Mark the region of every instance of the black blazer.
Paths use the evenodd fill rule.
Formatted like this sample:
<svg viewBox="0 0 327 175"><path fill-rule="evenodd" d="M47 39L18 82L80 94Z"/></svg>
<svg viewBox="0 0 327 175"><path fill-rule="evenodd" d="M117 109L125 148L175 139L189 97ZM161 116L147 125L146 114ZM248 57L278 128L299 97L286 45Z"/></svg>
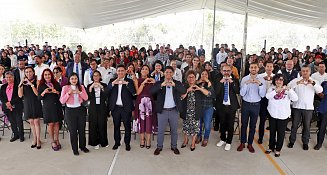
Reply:
<svg viewBox="0 0 327 175"><path fill-rule="evenodd" d="M236 94L239 94L240 92L240 87L239 80L237 79L232 76L233 83L230 83L229 90L229 95L231 106L232 109L235 110L239 109L240 107ZM223 103L224 95L224 83L221 83L220 80L224 77L220 77L220 78L217 82L215 87L216 99L216 103L217 109L221 109L224 105Z"/></svg>
<svg viewBox="0 0 327 175"><path fill-rule="evenodd" d="M195 91L195 119L197 120L203 117L203 107L202 102L201 104L203 98L205 98L205 97L203 93L199 91ZM188 94L182 101L182 106L183 110L181 114L181 118L185 120L186 119L187 107L187 102Z"/></svg>
<svg viewBox="0 0 327 175"><path fill-rule="evenodd" d="M136 95L136 90L134 84L134 83L131 79L125 78L124 80L128 82L128 84L126 85L122 85L121 96L121 97L123 104L123 109L127 112L131 112L134 110L134 106L133 101L135 99ZM111 79L107 87L108 95L109 101L108 99L109 105L109 109L111 112L115 109L118 96L118 85L116 85L112 86L112 82L118 78L114 78L116 79Z"/></svg>
<svg viewBox="0 0 327 175"><path fill-rule="evenodd" d="M156 112L161 113L163 109L164 105L166 91L166 87L161 87L161 83L162 84L164 80L163 80L156 82L153 87L150 91L151 94L156 97L155 102L155 106ZM173 88L173 96L176 107L179 112L182 112L183 110L181 102L181 94L185 94L186 93L186 89L185 88L180 81L173 80L175 84L175 87L170 87Z"/></svg>
<svg viewBox="0 0 327 175"><path fill-rule="evenodd" d="M23 105L22 100L18 95L18 84L14 83L13 93L11 102L10 103L15 106L14 110L20 110L22 113L23 109ZM7 94L6 93L6 89L8 85L7 83L3 85L2 84L0 91L0 99L2 103L2 107L3 111L7 114L9 112L9 108L8 110L5 104L8 102Z"/></svg>
<svg viewBox="0 0 327 175"><path fill-rule="evenodd" d="M15 84L17 84L17 85L21 82L19 68L15 68L17 69L13 69L15 70L13 71Z"/></svg>
<svg viewBox="0 0 327 175"><path fill-rule="evenodd" d="M89 109L88 113L89 111L90 116L95 116L98 112L99 113L102 115L109 116L108 113L109 113L107 100L108 98L107 93L108 91L106 89L107 85L105 83L101 83L104 89L104 91L101 90L100 95L100 111L97 111L96 104L95 92L93 88L91 94L89 91L89 87L94 83L92 83L88 85L86 90L88 94L88 99L90 102ZM88 118L90 119L92 117Z"/></svg>

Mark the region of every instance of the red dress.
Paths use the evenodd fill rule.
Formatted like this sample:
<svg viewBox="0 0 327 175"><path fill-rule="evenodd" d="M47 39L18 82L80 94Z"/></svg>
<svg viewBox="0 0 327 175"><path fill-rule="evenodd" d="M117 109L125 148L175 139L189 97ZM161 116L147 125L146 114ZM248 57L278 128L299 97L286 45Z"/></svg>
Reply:
<svg viewBox="0 0 327 175"><path fill-rule="evenodd" d="M141 133L146 133L150 134L156 132L157 130L157 121L156 114L154 111L154 101L152 95L150 94L150 90L153 86L153 84L150 84L146 83L141 93L137 96L134 114L133 131ZM142 85L141 84L145 79L143 78L139 78L138 81L138 86Z"/></svg>

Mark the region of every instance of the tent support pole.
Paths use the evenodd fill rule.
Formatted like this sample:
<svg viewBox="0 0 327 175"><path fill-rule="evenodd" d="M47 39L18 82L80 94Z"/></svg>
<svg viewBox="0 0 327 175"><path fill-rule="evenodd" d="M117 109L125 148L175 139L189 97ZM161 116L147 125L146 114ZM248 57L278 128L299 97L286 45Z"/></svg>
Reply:
<svg viewBox="0 0 327 175"><path fill-rule="evenodd" d="M212 58L214 62L215 56L216 55L213 55L214 44L215 32L215 25L216 11L216 0L214 0L214 10L213 8L214 13L213 22L213 28L212 43Z"/></svg>
<svg viewBox="0 0 327 175"><path fill-rule="evenodd" d="M245 69L246 57L246 52L247 40L247 36L248 20L248 8L249 0L245 0L245 14L244 27L243 40L243 44L242 61L242 69L241 78L243 78L245 73Z"/></svg>

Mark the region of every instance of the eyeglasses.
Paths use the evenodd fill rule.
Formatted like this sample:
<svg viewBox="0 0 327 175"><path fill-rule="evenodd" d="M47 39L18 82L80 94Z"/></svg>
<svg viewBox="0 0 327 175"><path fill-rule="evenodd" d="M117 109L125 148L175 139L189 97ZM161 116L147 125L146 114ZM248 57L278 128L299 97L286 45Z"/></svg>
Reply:
<svg viewBox="0 0 327 175"><path fill-rule="evenodd" d="M275 79L279 81L284 81L284 79L282 78L278 78L280 79Z"/></svg>
<svg viewBox="0 0 327 175"><path fill-rule="evenodd" d="M223 70L223 72L230 72L232 70Z"/></svg>
<svg viewBox="0 0 327 175"><path fill-rule="evenodd" d="M60 73L57 71L52 72L55 74Z"/></svg>

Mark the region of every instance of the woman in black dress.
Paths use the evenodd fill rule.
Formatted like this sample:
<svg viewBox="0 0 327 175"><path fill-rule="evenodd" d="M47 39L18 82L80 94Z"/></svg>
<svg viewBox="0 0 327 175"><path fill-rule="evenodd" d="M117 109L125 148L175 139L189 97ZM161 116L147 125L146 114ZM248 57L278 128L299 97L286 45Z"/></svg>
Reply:
<svg viewBox="0 0 327 175"><path fill-rule="evenodd" d="M50 69L45 69L42 74L41 80L39 85L38 88L38 96L39 100L43 100L43 109L44 123L48 125L48 131L51 141L52 150L57 151L62 148L61 147L59 140L59 125L63 118L62 106L59 100L60 96L61 88L59 84L54 78L54 76Z"/></svg>
<svg viewBox="0 0 327 175"><path fill-rule="evenodd" d="M37 83L34 69L31 67L26 67L25 70L25 78L20 82L18 92L19 97L22 98L23 96L24 104L24 118L28 120L33 134L33 139L32 143L31 148L33 148L37 147L37 149L41 149L40 132L40 120L39 120L42 116L42 109L41 102L38 100L37 95L38 95L37 88Z"/></svg>
<svg viewBox="0 0 327 175"><path fill-rule="evenodd" d="M89 145L93 146L95 149L99 149L100 145L104 147L108 146L107 129L107 117L109 113L107 103L107 95L105 91L107 85L103 83L99 82L101 81L101 74L98 70L94 71L92 75L92 79L93 83L89 84L87 88L88 95L90 103L89 110Z"/></svg>

